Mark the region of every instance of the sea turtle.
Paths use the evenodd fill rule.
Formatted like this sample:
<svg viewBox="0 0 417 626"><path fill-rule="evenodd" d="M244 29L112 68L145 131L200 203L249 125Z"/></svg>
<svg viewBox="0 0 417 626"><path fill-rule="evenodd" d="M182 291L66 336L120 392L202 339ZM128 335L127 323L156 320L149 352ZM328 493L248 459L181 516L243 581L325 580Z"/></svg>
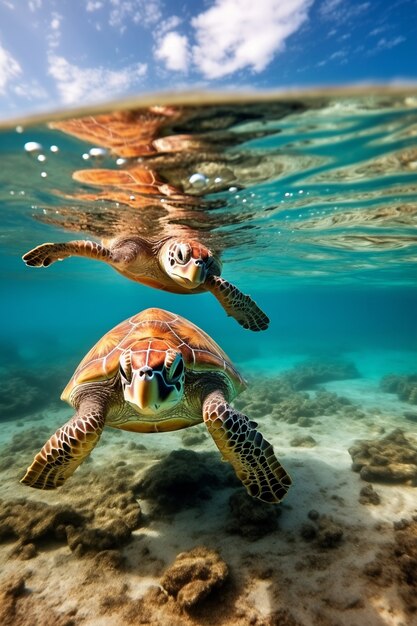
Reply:
<svg viewBox="0 0 417 626"><path fill-rule="evenodd" d="M275 457L272 446L256 429L257 424L231 406L229 402L246 387L245 382L221 348L203 331L186 319L162 309L149 308L123 322L102 337L81 362L60 397L75 408L76 414L52 436L36 456L21 482L38 489L53 489L60 486L88 456L98 441L105 425L130 431L147 433L173 431L204 422L225 460L229 461L250 495L266 502L278 502L286 495L291 483L290 477Z"/></svg>
<svg viewBox="0 0 417 626"><path fill-rule="evenodd" d="M221 263L213 252L200 243L185 237L181 239L168 237L153 241L139 236L129 236L106 240L102 244L87 240L79 240L62 243L45 243L26 253L22 258L28 266L44 267L70 256L82 256L106 262L127 278L158 289L181 294L200 293L208 290L216 297L228 315L233 317L245 328L255 331L265 330L268 326L269 319L251 298L243 293L231 283L220 277Z"/></svg>

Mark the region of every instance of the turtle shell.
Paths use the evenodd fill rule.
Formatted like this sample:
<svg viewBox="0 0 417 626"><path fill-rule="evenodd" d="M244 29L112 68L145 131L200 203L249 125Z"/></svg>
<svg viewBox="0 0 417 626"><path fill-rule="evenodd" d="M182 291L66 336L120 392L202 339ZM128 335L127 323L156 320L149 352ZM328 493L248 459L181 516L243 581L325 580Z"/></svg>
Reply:
<svg viewBox="0 0 417 626"><path fill-rule="evenodd" d="M222 349L203 331L191 322L180 316L158 308L149 308L121 323L104 335L88 353L81 362L61 395L61 399L70 403L72 393L78 386L91 382L109 379L116 375L118 371L120 354L138 341L149 339L158 339L163 340L182 353L186 368L193 371L219 370L225 372L232 384L236 395L242 391L247 385Z"/></svg>

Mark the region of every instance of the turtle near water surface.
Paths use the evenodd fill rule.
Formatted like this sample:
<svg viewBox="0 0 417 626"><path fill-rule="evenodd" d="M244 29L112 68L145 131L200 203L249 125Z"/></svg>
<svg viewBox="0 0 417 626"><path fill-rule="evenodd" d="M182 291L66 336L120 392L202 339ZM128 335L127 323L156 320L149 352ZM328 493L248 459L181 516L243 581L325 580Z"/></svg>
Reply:
<svg viewBox="0 0 417 626"><path fill-rule="evenodd" d="M168 237L153 241L136 235L109 240L103 240L102 244L93 241L79 240L62 243L44 243L24 254L23 260L28 266L46 267L59 260L72 256L80 256L106 262L127 278L158 289L181 294L191 294L209 291L216 297L228 315L234 317L238 323L247 329L254 331L266 330L270 320L250 296L243 293L234 285L221 277L221 262L212 251L200 243L187 238L180 239Z"/></svg>
<svg viewBox="0 0 417 626"><path fill-rule="evenodd" d="M292 480L275 457L272 445L256 430L257 424L228 404L246 387L245 382L221 348L204 332L186 319L161 309L153 308L143 311L118 325L102 337L81 362L60 397L75 408L75 415L52 435L34 459L21 482L38 489L53 489L63 484L87 457L97 443L105 425L129 431L147 433L173 431L195 425L203 421L225 460L231 463L238 477L251 495L265 502L278 502L286 495Z"/></svg>

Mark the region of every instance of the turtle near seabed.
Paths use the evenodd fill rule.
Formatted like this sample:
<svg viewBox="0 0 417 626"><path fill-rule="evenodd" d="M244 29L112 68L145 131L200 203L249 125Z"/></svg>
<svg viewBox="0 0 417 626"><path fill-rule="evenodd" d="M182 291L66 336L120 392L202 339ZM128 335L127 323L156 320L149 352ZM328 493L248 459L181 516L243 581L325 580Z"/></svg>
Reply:
<svg viewBox="0 0 417 626"><path fill-rule="evenodd" d="M52 435L34 459L21 482L38 489L53 489L63 484L87 457L97 443L105 426L142 433L174 431L204 422L223 458L230 463L250 495L268 503L279 502L286 494L291 484L290 477L275 456L272 446L256 428L257 424L229 404L247 385L222 349L204 332L186 319L158 308L149 308L121 323L104 335L83 359L60 397L76 409L75 415Z"/></svg>
<svg viewBox="0 0 417 626"><path fill-rule="evenodd" d="M267 330L269 322L268 318L251 297L242 293L235 285L220 277L221 265L219 260L210 250L200 243L187 238L181 239L169 237L154 241L138 236L118 238L101 243L85 240L70 241L65 243L44 243L26 253L22 258L28 266L46 267L58 260L71 256L86 257L106 262L127 278L158 289L181 294L191 294L209 291L216 297L228 315L233 317L242 326L253 331Z"/></svg>

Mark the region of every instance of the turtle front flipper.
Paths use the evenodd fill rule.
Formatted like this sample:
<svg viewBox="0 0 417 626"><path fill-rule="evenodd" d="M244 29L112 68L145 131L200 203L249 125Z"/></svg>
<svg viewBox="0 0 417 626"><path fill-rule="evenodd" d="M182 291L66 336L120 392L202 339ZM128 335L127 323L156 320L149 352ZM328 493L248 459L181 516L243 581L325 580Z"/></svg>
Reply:
<svg viewBox="0 0 417 626"><path fill-rule="evenodd" d="M238 323L247 329L254 331L266 330L268 327L269 319L250 296L242 293L235 285L218 276L209 276L204 283L206 287L218 300L229 316L234 317Z"/></svg>
<svg viewBox="0 0 417 626"><path fill-rule="evenodd" d="M72 256L80 256L111 263L112 259L111 251L99 243L87 240L77 240L64 243L45 243L40 245L24 254L22 258L26 265L34 267L47 267L56 261Z"/></svg>
<svg viewBox="0 0 417 626"><path fill-rule="evenodd" d="M104 415L100 409L91 409L87 412L78 412L51 437L36 456L20 482L31 487L48 490L61 486L66 480L88 456L99 440L104 424Z"/></svg>
<svg viewBox="0 0 417 626"><path fill-rule="evenodd" d="M232 408L226 401L221 391L216 391L209 394L203 402L203 418L210 433L225 460L231 463L238 477L246 488L250 495L268 503L280 502L286 494L292 482L290 477L276 458L271 444L263 438L262 434L256 430L256 424L248 419L245 415Z"/></svg>

